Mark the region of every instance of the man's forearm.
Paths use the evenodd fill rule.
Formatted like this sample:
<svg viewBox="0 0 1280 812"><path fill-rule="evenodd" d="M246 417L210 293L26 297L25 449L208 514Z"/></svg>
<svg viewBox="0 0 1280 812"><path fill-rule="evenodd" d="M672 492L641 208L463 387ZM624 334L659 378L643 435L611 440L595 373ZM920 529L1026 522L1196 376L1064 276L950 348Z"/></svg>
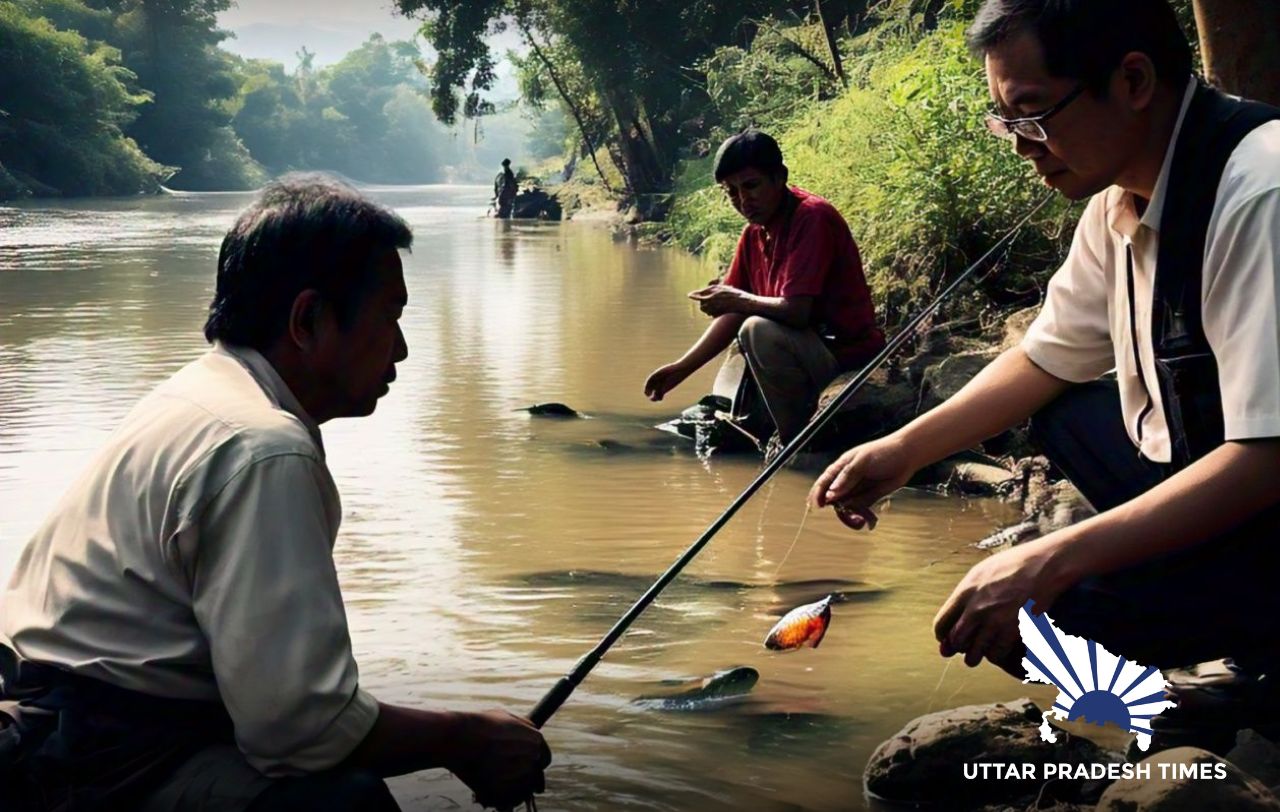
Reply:
<svg viewBox="0 0 1280 812"><path fill-rule="evenodd" d="M811 301L806 297L790 298L768 297L749 294L744 297L743 316L761 316L791 327L799 329L810 326Z"/></svg>
<svg viewBox="0 0 1280 812"><path fill-rule="evenodd" d="M1054 534L1045 541L1057 547L1055 556L1063 583L1072 584L1083 578L1111 573L1163 555L1171 554L1209 540L1280 502L1280 492L1274 486L1280 476L1280 439L1227 442L1192 465L1129 502Z"/></svg>
<svg viewBox="0 0 1280 812"><path fill-rule="evenodd" d="M678 362L693 370L699 369L729 347L737 335L739 329L747 317L741 314L731 313L716 317L696 342Z"/></svg>
<svg viewBox="0 0 1280 812"><path fill-rule="evenodd" d="M384 778L433 768L450 766L449 753L458 746L458 740L464 735L462 715L453 712L424 710L379 703L379 715L372 729L344 762L345 766L368 770Z"/></svg>
<svg viewBox="0 0 1280 812"><path fill-rule="evenodd" d="M975 445L1026 420L1071 386L1068 382L1051 375L1034 364L1019 346L1004 352L950 399L917 418L897 432L905 443L917 469Z"/></svg>

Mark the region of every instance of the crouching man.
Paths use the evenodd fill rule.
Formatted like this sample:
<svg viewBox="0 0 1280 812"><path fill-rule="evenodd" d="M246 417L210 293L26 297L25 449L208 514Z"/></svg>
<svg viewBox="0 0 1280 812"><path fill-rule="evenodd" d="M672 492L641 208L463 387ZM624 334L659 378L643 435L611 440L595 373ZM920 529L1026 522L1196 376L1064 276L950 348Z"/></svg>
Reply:
<svg viewBox="0 0 1280 812"><path fill-rule="evenodd" d="M506 712L462 713L383 704L361 689L332 552L342 515L338 493L325 461L320 425L333 418L369 415L386 392L408 350L398 322L408 299L398 249L408 248L412 233L399 216L320 176L291 176L268 186L224 237L205 335L214 346L139 402L24 549L0 605L0 789L6 810L397 810L382 778L428 768L447 767L471 787L482 804L509 807L541 789L550 754L538 730Z"/></svg>

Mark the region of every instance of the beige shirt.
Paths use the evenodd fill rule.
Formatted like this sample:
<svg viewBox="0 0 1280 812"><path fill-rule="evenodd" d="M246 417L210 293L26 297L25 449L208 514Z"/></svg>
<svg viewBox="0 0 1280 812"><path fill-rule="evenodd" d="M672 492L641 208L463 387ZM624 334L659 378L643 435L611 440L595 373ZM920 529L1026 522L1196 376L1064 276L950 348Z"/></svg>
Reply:
<svg viewBox="0 0 1280 812"><path fill-rule="evenodd" d="M266 359L253 350L217 346L141 399L26 546L0 602L0 637L25 659L53 664L125 688L158 696L223 701L234 722L237 744L254 767L271 776L323 770L343 760L372 728L378 713L376 701L360 689L332 552L341 517L339 495L325 463L319 430Z"/></svg>
<svg viewBox="0 0 1280 812"><path fill-rule="evenodd" d="M1050 282L1044 306L1021 344L1031 360L1050 374L1072 382L1087 382L1114 368L1117 373L1123 415L1129 435L1144 456L1159 463L1171 461L1170 439L1155 369L1152 335L1153 285L1159 241L1159 227L1174 149L1195 86L1194 79L1188 86L1177 125L1149 205L1140 217L1133 195L1115 186L1092 198L1077 227L1069 256ZM1279 120L1259 127L1239 144L1226 165L1207 232L1202 289L1203 328L1218 365L1226 441L1280 436L1280 124ZM1137 342L1146 388L1139 377L1131 335L1125 251L1133 250ZM1149 396L1152 407L1142 419L1141 441L1137 426Z"/></svg>

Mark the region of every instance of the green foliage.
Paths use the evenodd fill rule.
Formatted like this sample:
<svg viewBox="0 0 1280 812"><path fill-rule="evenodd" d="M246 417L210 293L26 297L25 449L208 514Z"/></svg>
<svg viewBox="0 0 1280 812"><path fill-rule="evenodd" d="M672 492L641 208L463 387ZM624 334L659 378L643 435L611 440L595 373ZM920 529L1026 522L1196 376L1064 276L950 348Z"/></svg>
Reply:
<svg viewBox="0 0 1280 812"><path fill-rule="evenodd" d="M751 38L757 19L775 13L810 14L814 4L795 0L741 0L732 4L705 0L399 0L395 0L402 13L425 16L424 32L438 54L432 69L433 108L443 121L452 121L457 114L483 112L483 94L492 88L494 60L483 37L489 32L514 24L534 50L523 71L526 100L534 101L556 95L573 118L587 154L603 149L624 179L627 193L640 194L668 189L682 144L706 134L708 103L706 84L696 65L720 47Z"/></svg>
<svg viewBox="0 0 1280 812"><path fill-rule="evenodd" d="M228 106L234 128L251 154L273 173L296 169L329 169L362 181L385 183L413 183L439 180L446 136L432 116L423 95L425 82L417 67L418 51L411 43L389 42L376 34L334 66L316 72L311 65L311 53L301 52L299 68L290 76L280 64L257 60L239 60L236 67L239 90Z"/></svg>
<svg viewBox="0 0 1280 812"><path fill-rule="evenodd" d="M30 193L80 195L133 193L154 188L170 172L143 154L136 143L121 133L149 97L127 89L135 77L120 64L120 52L106 45L91 43L77 33L57 30L48 19L30 16L14 3L0 1L0 75L5 77L3 103L4 115L0 117L0 162L5 168L0 179L0 194L15 196Z"/></svg>
<svg viewBox="0 0 1280 812"><path fill-rule="evenodd" d="M1047 194L1006 143L988 136L981 119L989 104L979 64L966 52L961 22L947 22L933 33L883 49L881 61L868 69L866 82L831 102L815 103L779 137L794 183L830 199L847 218L861 248L869 280L882 316L892 326L911 314L986 250ZM950 314L979 315L990 306L1035 302L1044 280L1066 248L1068 206L1057 201L1026 230L986 283L952 301ZM670 220L672 232L683 245L706 248L724 262L742 225L703 172L695 169L687 185L702 188L681 197Z"/></svg>
<svg viewBox="0 0 1280 812"><path fill-rule="evenodd" d="M814 102L834 98L840 87L837 77L819 54L826 48L821 27L814 25L783 26L775 20L766 20L748 47L728 46L719 48L699 66L706 77L707 94L720 120L720 134L739 131L750 125L770 130L782 126L813 106Z"/></svg>

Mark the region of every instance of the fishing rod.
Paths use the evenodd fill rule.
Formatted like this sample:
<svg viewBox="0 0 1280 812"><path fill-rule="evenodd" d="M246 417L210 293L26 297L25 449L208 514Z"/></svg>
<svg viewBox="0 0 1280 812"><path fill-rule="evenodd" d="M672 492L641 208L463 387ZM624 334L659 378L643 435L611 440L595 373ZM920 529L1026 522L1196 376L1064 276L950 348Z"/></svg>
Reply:
<svg viewBox="0 0 1280 812"><path fill-rule="evenodd" d="M540 729L557 711L615 643L666 587L753 495L804 446L808 443L885 362L914 335L919 326L940 307L948 297L991 257L1013 240L1027 223L1053 198L1051 194L1040 202L1016 225L981 257L955 279L938 297L911 320L781 451L701 535L648 589L585 656L543 696L527 718Z"/></svg>

